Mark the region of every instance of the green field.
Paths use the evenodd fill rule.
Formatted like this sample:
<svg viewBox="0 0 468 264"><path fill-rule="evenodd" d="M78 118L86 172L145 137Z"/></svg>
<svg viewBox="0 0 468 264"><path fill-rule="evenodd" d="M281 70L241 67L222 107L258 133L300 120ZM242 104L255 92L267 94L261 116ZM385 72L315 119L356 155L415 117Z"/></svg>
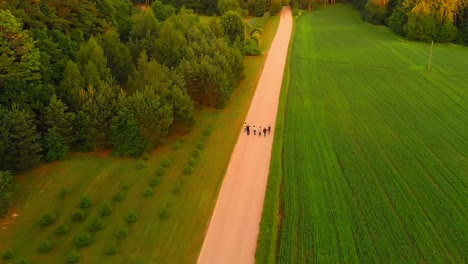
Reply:
<svg viewBox="0 0 468 264"><path fill-rule="evenodd" d="M164 145L156 149L141 162L146 166L138 169L136 159L113 158L108 152L88 154L75 154L63 161L42 166L26 174L16 177L18 183L13 207L8 217L0 220L0 253L10 250L15 253L15 258L4 263L17 263L22 259L35 263L67 263L71 250L78 252L81 257L80 263L195 263L204 238L205 233L231 153L248 110L266 56L246 57L246 77L238 86L225 108L221 110L203 109L197 111L197 123L189 134L184 136L176 135L171 136ZM87 247L76 247L76 237L82 232L89 232L89 226L107 201L113 208L112 214L102 217L104 229L91 232L95 241ZM268 49L272 41L279 23L279 16L271 18L265 29L261 44L261 49ZM91 198L94 203L90 208L81 209L87 214L84 220L74 221L71 214L79 208L80 200L85 195ZM55 222L48 226L40 226L39 221L44 212L51 212L57 216ZM193 153L197 148L200 154L190 174L185 174L185 168L193 157ZM139 215L135 223L127 223L125 218L130 211L135 211ZM68 233L57 235L55 232L58 225L63 223L69 227ZM41 253L39 247L48 240L52 248L46 253ZM165 160L170 160L170 164L162 175L158 177L158 172ZM129 230L125 238L117 238L116 233L121 228ZM122 201L113 201L113 196L121 191L125 196ZM143 194L147 188L152 188L154 193L146 198ZM159 178L160 184L150 187L155 178ZM107 252L111 247L117 250L113 256ZM69 193L63 197L59 195L65 188Z"/></svg>
<svg viewBox="0 0 468 264"><path fill-rule="evenodd" d="M265 208L278 208L274 216L264 214L257 258L258 263L272 262L289 263L467 263L468 245L468 49L451 45L434 45L432 68L427 70L430 44L405 41L386 28L365 23L349 5L339 4L305 13L296 19L295 32L290 63L290 81L286 101L283 137L275 137L275 149L284 149L274 153L272 168L282 166L282 170L272 170ZM271 230L278 224L278 236Z"/></svg>

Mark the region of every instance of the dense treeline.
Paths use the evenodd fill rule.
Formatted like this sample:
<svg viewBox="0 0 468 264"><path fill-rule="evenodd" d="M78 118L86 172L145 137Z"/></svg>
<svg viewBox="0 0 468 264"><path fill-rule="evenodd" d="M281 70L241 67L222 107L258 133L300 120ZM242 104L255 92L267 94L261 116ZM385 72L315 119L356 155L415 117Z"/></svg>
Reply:
<svg viewBox="0 0 468 264"><path fill-rule="evenodd" d="M454 42L468 46L468 0L434 0L430 1L418 0L350 0L353 4L363 15L364 19L374 24L383 24L388 26L395 32L412 40L446 42Z"/></svg>
<svg viewBox="0 0 468 264"><path fill-rule="evenodd" d="M214 17L210 23L201 23L193 11L179 5L174 6L157 1L151 1L151 8L144 9L136 8L130 0L40 0L29 1L9 0L0 3L0 169L5 181L11 176L7 171L14 173L26 171L42 163L63 159L71 151L89 151L111 148L115 155L138 156L162 143L170 131L186 131L195 121L194 108L197 104L212 107L222 107L244 74L243 60L245 28L240 14L230 11L220 17ZM237 32L234 37L225 32Z"/></svg>
<svg viewBox="0 0 468 264"><path fill-rule="evenodd" d="M261 17L266 12L276 13L281 10L282 6L288 4L290 0L162 0L162 3L179 9L183 7L194 10L196 13L208 15L219 15L223 14L222 8L219 7L227 5L232 6L234 5L241 8L243 14L248 14ZM151 5L156 1L152 0L133 0L133 3L138 4Z"/></svg>

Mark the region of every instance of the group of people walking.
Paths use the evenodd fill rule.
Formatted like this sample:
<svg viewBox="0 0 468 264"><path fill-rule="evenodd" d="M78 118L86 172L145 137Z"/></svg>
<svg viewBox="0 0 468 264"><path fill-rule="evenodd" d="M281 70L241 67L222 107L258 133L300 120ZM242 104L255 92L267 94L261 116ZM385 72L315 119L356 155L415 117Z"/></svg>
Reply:
<svg viewBox="0 0 468 264"><path fill-rule="evenodd" d="M271 127L270 125L263 127L263 130L261 126L258 129L255 125L252 128L254 137L257 133L258 132L259 137L262 137L262 131L265 138L268 132L269 135L271 132ZM245 134L250 135L250 131L251 129L250 125L245 122L244 125L244 133L247 133Z"/></svg>

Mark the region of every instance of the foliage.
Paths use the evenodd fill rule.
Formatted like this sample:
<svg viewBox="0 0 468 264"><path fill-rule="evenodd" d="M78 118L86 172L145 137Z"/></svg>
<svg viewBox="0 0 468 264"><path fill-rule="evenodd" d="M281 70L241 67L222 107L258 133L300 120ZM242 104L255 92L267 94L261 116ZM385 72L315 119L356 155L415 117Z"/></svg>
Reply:
<svg viewBox="0 0 468 264"><path fill-rule="evenodd" d="M127 223L132 223L136 222L138 218L138 214L134 211L130 211L126 216L125 219Z"/></svg>
<svg viewBox="0 0 468 264"><path fill-rule="evenodd" d="M240 8L239 1L237 0L219 0L217 6L218 4L218 8L220 15L223 15L229 11L238 12L236 13L242 14L242 9Z"/></svg>
<svg viewBox="0 0 468 264"><path fill-rule="evenodd" d="M29 112L21 109L18 105L14 103L11 109L4 114L4 122L0 128L3 128L0 132L2 136L6 155L5 160L0 161L3 170L10 170L14 172L21 172L33 168L39 164L42 156L41 154L42 148L39 142L40 136L37 132L34 124L33 117Z"/></svg>
<svg viewBox="0 0 468 264"><path fill-rule="evenodd" d="M113 197L113 200L114 202L123 201L125 197L125 193L121 191L117 192Z"/></svg>
<svg viewBox="0 0 468 264"><path fill-rule="evenodd" d="M49 162L65 159L68 154L69 150L69 146L66 143L64 138L58 133L57 133L55 129L48 129L48 131L45 137L45 148L47 151L45 158Z"/></svg>
<svg viewBox="0 0 468 264"><path fill-rule="evenodd" d="M121 226L116 230L115 234L118 239L121 239L127 236L129 231L127 227L125 226Z"/></svg>
<svg viewBox="0 0 468 264"><path fill-rule="evenodd" d="M72 214L72 220L76 222L83 220L86 216L85 212L83 211L84 210L79 209L75 210Z"/></svg>
<svg viewBox="0 0 468 264"><path fill-rule="evenodd" d="M386 12L386 1L373 0L369 0L365 6L365 20L373 24L383 24L385 18Z"/></svg>
<svg viewBox="0 0 468 264"><path fill-rule="evenodd" d="M248 7L249 13L255 16L260 17L268 10L267 5L267 1L265 0L249 0L248 5Z"/></svg>
<svg viewBox="0 0 468 264"><path fill-rule="evenodd" d="M69 194L70 190L66 188L62 188L59 193L58 196L59 198L64 199Z"/></svg>
<svg viewBox="0 0 468 264"><path fill-rule="evenodd" d="M153 190L150 186L147 186L144 191L143 194L144 197L148 197L152 196L154 191Z"/></svg>
<svg viewBox="0 0 468 264"><path fill-rule="evenodd" d="M46 226L50 225L55 222L56 218L55 214L51 212L47 212L43 214L39 222L42 226Z"/></svg>
<svg viewBox="0 0 468 264"><path fill-rule="evenodd" d="M261 55L262 52L261 51L258 45L258 43L256 39L252 37L248 37L250 38L247 38L244 48L244 54L248 56L256 56Z"/></svg>
<svg viewBox="0 0 468 264"><path fill-rule="evenodd" d="M68 254L67 261L69 263L75 263L80 261L81 257L79 253L80 252L78 252L74 250L73 250Z"/></svg>
<svg viewBox="0 0 468 264"><path fill-rule="evenodd" d="M140 170L141 169L146 168L146 166L143 160L139 159L138 159L136 163L136 169Z"/></svg>
<svg viewBox="0 0 468 264"><path fill-rule="evenodd" d="M106 254L109 255L113 255L117 254L118 250L116 247L112 246L110 247L106 250Z"/></svg>
<svg viewBox="0 0 468 264"><path fill-rule="evenodd" d="M98 216L97 216L93 218L88 226L88 231L93 232L99 231L105 227L105 225L102 219Z"/></svg>
<svg viewBox="0 0 468 264"><path fill-rule="evenodd" d="M111 142L114 147L113 150L113 154L117 156L128 156L137 157L141 155L144 151L145 146L144 144L144 140L142 136L133 112L129 108L125 107L120 109L117 115L113 118L111 128Z"/></svg>
<svg viewBox="0 0 468 264"><path fill-rule="evenodd" d="M62 223L63 224L59 224L56 229L55 232L56 235L60 235L68 233L69 229L67 225Z"/></svg>
<svg viewBox="0 0 468 264"><path fill-rule="evenodd" d="M94 238L91 233L85 232L81 232L83 233L78 234L75 239L74 242L76 246L80 248L85 247L86 247L92 244L94 240Z"/></svg>
<svg viewBox="0 0 468 264"><path fill-rule="evenodd" d="M112 214L113 210L111 204L107 202L106 203L105 202L99 212L99 215L102 216L107 216L111 214Z"/></svg>
<svg viewBox="0 0 468 264"><path fill-rule="evenodd" d="M40 253L46 253L50 251L52 247L50 242L48 240L43 242L42 242L39 247L38 249Z"/></svg>
<svg viewBox="0 0 468 264"><path fill-rule="evenodd" d="M237 40L243 43L245 36L245 30L242 18L238 13L231 11L229 11L225 13L225 14L221 16L221 20L220 22L223 28L225 34L229 39L231 43L233 43Z"/></svg>
<svg viewBox="0 0 468 264"><path fill-rule="evenodd" d="M156 172L156 175L160 177L164 175L166 172L165 167L162 166L158 168Z"/></svg>
<svg viewBox="0 0 468 264"><path fill-rule="evenodd" d="M13 178L10 172L6 171L0 171L0 217L2 217L6 215L11 204L12 199L12 195L14 190Z"/></svg>
<svg viewBox="0 0 468 264"><path fill-rule="evenodd" d="M154 0L151 6L151 7L154 14L158 21L164 21L169 17L175 14L175 7L169 4L164 4L160 1L158 0Z"/></svg>
<svg viewBox="0 0 468 264"><path fill-rule="evenodd" d="M160 177L153 177L149 183L149 185L154 187L160 185L161 181Z"/></svg>
<svg viewBox="0 0 468 264"><path fill-rule="evenodd" d="M10 250L5 250L7 251L4 251L2 255L2 259L5 260L13 259L15 256L14 252Z"/></svg>
<svg viewBox="0 0 468 264"><path fill-rule="evenodd" d="M91 207L93 203L91 198L89 196L86 196L82 197L80 201L79 206L81 209L85 209Z"/></svg>
<svg viewBox="0 0 468 264"><path fill-rule="evenodd" d="M2 54L0 57L0 85L5 82L16 79L31 80L39 78L38 72L40 63L39 60L40 54L34 44L34 42L28 31L23 29L22 23L8 10L0 9L0 54Z"/></svg>

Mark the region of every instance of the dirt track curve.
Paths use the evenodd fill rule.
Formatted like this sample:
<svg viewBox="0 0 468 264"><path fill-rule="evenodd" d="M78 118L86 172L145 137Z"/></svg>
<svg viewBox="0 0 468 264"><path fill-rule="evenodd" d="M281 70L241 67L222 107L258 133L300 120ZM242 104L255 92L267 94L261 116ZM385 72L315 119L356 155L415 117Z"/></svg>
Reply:
<svg viewBox="0 0 468 264"><path fill-rule="evenodd" d="M279 98L289 42L292 30L292 16L289 7L284 7L282 11L278 29L267 56L263 70L247 115L246 122L252 127L272 125L271 135L254 136L252 131L248 137L242 130L234 149L220 191L198 260L202 264L226 264L230 263L241 264L255 263L255 252L269 170L275 123L278 109Z"/></svg>

